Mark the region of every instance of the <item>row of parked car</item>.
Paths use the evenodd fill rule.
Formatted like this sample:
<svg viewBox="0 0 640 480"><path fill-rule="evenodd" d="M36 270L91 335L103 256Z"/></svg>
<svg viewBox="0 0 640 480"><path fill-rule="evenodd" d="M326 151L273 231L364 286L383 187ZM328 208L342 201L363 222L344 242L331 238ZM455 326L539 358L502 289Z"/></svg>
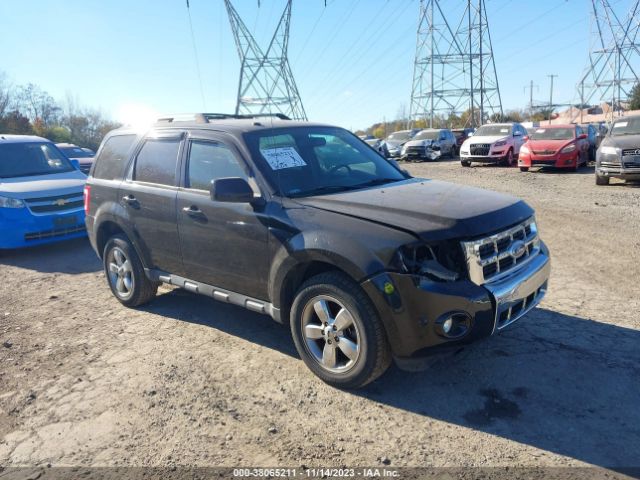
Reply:
<svg viewBox="0 0 640 480"><path fill-rule="evenodd" d="M526 128L517 122L486 124L477 129L413 129L394 132L383 140L372 137L360 137L367 143L388 159L414 161L436 160L440 158L459 156L462 167L469 167L474 162L503 164L509 166L518 165L521 171L526 172L532 167L549 167L576 170L592 161L596 161L596 184L608 184L611 177L633 180L640 175L640 117L624 117L614 121L609 128L603 124L567 124L545 125Z"/></svg>

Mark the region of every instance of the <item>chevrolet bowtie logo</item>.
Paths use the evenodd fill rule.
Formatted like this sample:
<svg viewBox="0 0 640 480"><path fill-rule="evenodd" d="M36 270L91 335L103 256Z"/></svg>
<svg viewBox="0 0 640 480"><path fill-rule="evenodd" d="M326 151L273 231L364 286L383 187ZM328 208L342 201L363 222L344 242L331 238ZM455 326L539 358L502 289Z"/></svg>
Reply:
<svg viewBox="0 0 640 480"><path fill-rule="evenodd" d="M58 199L54 201L53 204L57 206L62 206L66 205L67 201L64 199Z"/></svg>

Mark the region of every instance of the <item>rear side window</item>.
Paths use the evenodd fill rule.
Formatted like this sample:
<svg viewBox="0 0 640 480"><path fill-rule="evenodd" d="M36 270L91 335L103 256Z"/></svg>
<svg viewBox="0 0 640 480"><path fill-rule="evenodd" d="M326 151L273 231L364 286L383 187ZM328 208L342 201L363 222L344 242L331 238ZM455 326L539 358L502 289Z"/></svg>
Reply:
<svg viewBox="0 0 640 480"><path fill-rule="evenodd" d="M178 155L181 139L147 139L137 156L134 173L134 180L141 182L151 183L172 186L176 185L176 174Z"/></svg>
<svg viewBox="0 0 640 480"><path fill-rule="evenodd" d="M190 148L188 168L188 187L201 190L209 190L212 180L230 177L238 177L247 179L247 175L233 153L225 146L218 143L199 141L193 141Z"/></svg>
<svg viewBox="0 0 640 480"><path fill-rule="evenodd" d="M107 139L96 159L93 173L93 177L107 180L122 179L128 162L130 150L137 136L129 133L129 135L115 135Z"/></svg>

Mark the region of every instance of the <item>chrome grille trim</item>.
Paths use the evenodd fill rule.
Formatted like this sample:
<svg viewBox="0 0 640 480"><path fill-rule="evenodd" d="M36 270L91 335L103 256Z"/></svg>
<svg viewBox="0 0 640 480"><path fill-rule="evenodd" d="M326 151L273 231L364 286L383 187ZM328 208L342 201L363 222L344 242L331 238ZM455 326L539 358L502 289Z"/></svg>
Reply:
<svg viewBox="0 0 640 480"><path fill-rule="evenodd" d="M540 253L540 241L534 217L506 230L490 236L476 240L461 242L465 254L470 280L478 285L482 285L490 281L494 281L504 277L527 263ZM519 247L520 252L514 251L514 247ZM506 265L501 268L500 263ZM515 243L521 242L522 246Z"/></svg>

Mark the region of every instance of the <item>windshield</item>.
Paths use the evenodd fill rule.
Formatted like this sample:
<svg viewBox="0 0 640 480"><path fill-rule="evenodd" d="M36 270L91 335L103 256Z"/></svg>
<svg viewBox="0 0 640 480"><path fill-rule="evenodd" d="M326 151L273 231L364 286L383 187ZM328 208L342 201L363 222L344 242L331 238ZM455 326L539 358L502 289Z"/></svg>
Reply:
<svg viewBox="0 0 640 480"><path fill-rule="evenodd" d="M511 125L484 125L478 129L474 136L508 136L511 132Z"/></svg>
<svg viewBox="0 0 640 480"><path fill-rule="evenodd" d="M6 178L53 174L67 172L75 169L59 150L52 145L47 143L6 143L0 145L0 178Z"/></svg>
<svg viewBox="0 0 640 480"><path fill-rule="evenodd" d="M322 194L355 189L403 180L406 178L401 171L370 148L362 144L359 139L344 129L332 127L299 127L295 128L281 128L245 133L246 142L259 168L277 193L286 196L295 197Z"/></svg>
<svg viewBox="0 0 640 480"><path fill-rule="evenodd" d="M424 130L420 132L412 139L417 140L437 140L439 137L439 131L437 130Z"/></svg>
<svg viewBox="0 0 640 480"><path fill-rule="evenodd" d="M575 138L575 128L538 128L529 136L533 140L567 140Z"/></svg>
<svg viewBox="0 0 640 480"><path fill-rule="evenodd" d="M614 122L611 129L611 136L636 135L640 134L640 117L632 117L624 119L620 119Z"/></svg>
<svg viewBox="0 0 640 480"><path fill-rule="evenodd" d="M400 142L408 140L411 138L411 132L409 131L399 131L391 134L387 137L387 140L391 141Z"/></svg>
<svg viewBox="0 0 640 480"><path fill-rule="evenodd" d="M69 158L92 158L94 155L86 151L79 147L57 147Z"/></svg>

